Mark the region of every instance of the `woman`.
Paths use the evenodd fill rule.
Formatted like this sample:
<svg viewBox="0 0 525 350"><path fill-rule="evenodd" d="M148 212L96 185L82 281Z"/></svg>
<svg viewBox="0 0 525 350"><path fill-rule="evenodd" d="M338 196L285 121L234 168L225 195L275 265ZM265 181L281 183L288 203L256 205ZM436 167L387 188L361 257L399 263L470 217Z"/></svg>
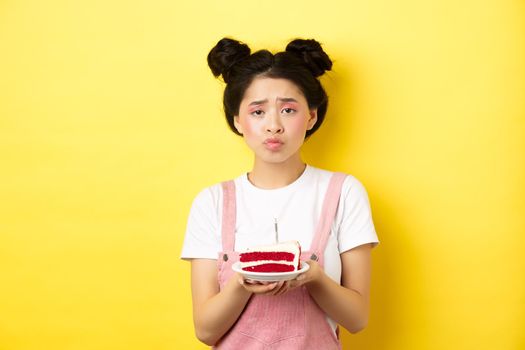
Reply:
<svg viewBox="0 0 525 350"><path fill-rule="evenodd" d="M304 163L299 152L305 140L320 127L326 114L328 98L317 77L331 69L332 62L317 41L296 39L289 43L285 51L274 54L264 49L252 54L248 46L235 40L224 38L209 52L208 63L214 75L225 80L224 109L231 131L242 136L254 155L253 169L231 181L206 188L195 198L189 217L182 257L191 261L193 309L195 330L199 340L218 349L339 349L337 323L354 334L364 328L368 320L371 248L378 242L365 189L354 177L319 169ZM310 269L292 281L267 283L254 283L233 272L231 265L238 260L238 252L252 246L275 243L275 224L278 224L279 241L298 240L303 248L302 261L307 259Z"/></svg>

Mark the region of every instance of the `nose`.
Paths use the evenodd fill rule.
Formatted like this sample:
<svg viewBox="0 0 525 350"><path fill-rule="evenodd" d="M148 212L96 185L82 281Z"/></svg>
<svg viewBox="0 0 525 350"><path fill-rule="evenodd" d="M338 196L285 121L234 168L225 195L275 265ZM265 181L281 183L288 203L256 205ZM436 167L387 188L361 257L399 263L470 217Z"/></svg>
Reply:
<svg viewBox="0 0 525 350"><path fill-rule="evenodd" d="M280 116L276 113L272 113L272 114L268 116L267 121L266 127L266 131L272 134L278 134L283 132L284 130Z"/></svg>

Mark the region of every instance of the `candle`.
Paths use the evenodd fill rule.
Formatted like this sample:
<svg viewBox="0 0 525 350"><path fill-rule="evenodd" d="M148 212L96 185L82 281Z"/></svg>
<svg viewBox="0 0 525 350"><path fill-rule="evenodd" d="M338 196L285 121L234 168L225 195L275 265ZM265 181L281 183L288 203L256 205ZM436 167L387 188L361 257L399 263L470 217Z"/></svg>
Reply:
<svg viewBox="0 0 525 350"><path fill-rule="evenodd" d="M275 238L275 243L278 243L279 242L278 231L278 227L277 218L274 218L274 222Z"/></svg>

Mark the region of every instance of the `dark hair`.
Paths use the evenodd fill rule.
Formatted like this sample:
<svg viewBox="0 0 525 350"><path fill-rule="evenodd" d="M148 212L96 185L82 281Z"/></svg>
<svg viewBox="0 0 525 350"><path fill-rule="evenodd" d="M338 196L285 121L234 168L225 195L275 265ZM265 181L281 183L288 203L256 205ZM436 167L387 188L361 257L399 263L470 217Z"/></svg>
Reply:
<svg viewBox="0 0 525 350"><path fill-rule="evenodd" d="M319 43L312 39L307 40L295 39L288 44L285 51L274 54L267 50L261 50L251 54L250 48L245 44L231 38L222 38L209 53L207 58L209 67L215 77L221 76L226 84L223 100L224 110L229 127L235 133L240 135L234 125L234 116L238 115L240 104L246 90L256 77L282 78L290 81L297 85L305 97L310 109L317 108L317 121L311 130L306 131L307 138L319 128L323 121L327 110L328 98L321 84L317 78L332 67L332 62Z"/></svg>

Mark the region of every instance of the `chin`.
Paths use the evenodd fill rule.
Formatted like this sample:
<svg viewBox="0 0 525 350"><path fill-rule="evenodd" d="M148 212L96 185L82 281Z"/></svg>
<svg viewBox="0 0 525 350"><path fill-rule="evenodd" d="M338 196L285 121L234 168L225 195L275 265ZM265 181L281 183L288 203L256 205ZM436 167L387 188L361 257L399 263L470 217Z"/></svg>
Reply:
<svg viewBox="0 0 525 350"><path fill-rule="evenodd" d="M287 163L291 158L292 157L279 156L275 156L277 157L259 157L259 158L262 162L274 165Z"/></svg>

